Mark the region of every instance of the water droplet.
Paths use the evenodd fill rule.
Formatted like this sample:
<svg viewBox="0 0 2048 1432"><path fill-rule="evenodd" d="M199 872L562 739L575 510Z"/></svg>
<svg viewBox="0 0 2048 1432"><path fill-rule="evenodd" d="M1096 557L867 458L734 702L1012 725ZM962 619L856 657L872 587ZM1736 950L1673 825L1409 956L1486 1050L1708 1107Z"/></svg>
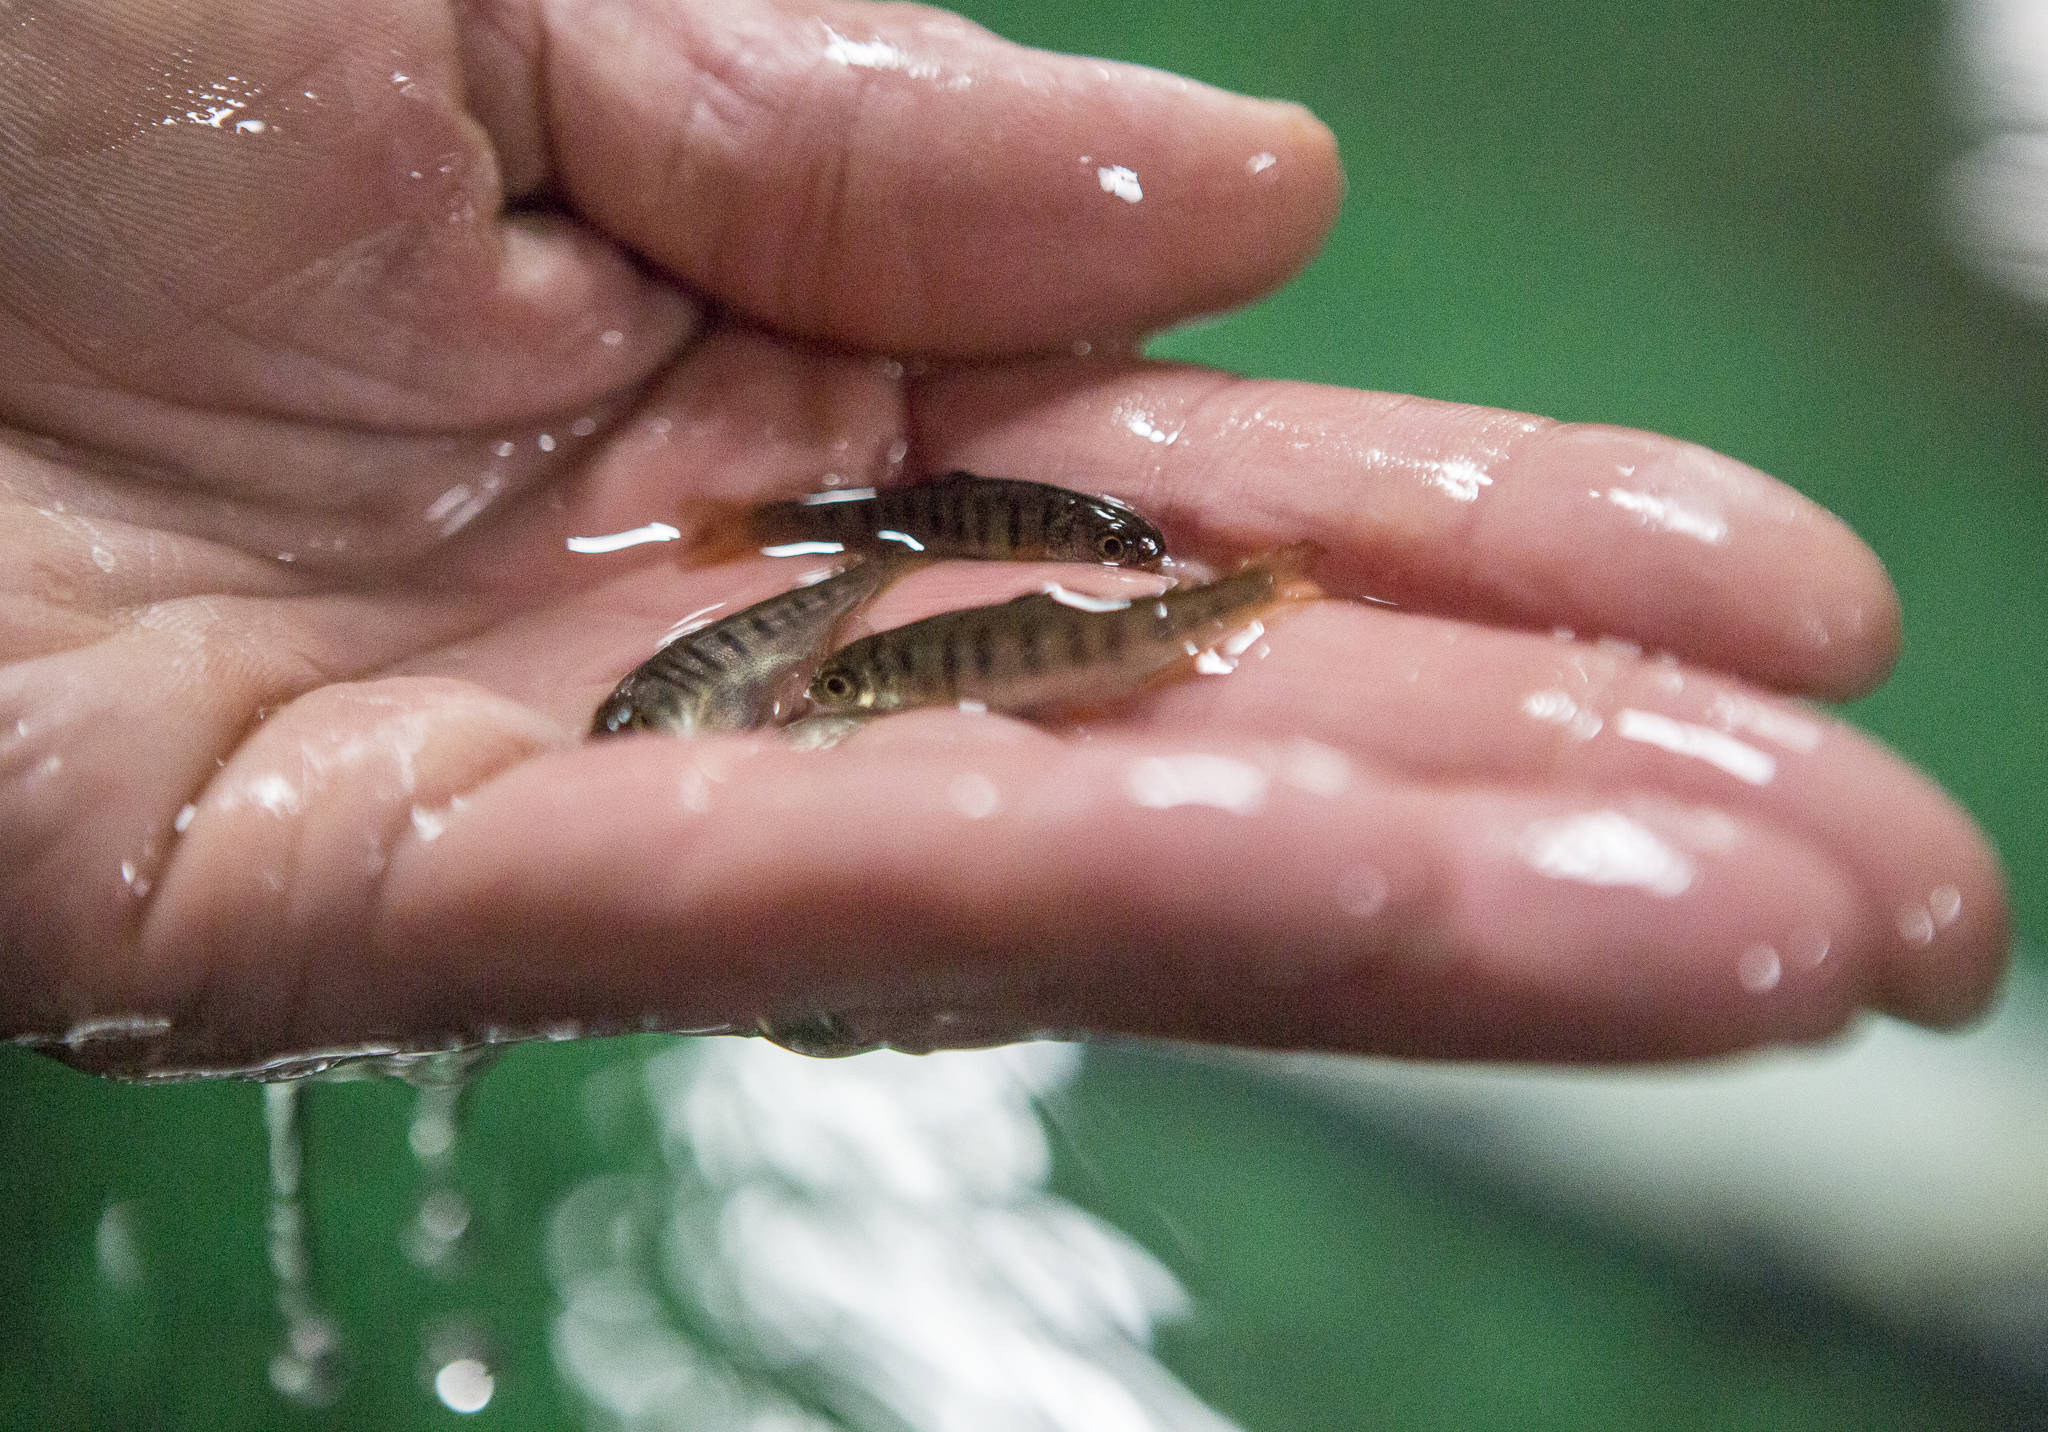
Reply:
<svg viewBox="0 0 2048 1432"><path fill-rule="evenodd" d="M103 546L95 544L91 550L91 559L96 567L103 572L111 572L116 564L115 554L109 549Z"/></svg>
<svg viewBox="0 0 2048 1432"><path fill-rule="evenodd" d="M1423 464L1423 478L1430 485L1461 502L1475 502L1481 488L1493 485L1493 479L1477 464L1469 459L1459 458Z"/></svg>
<svg viewBox="0 0 2048 1432"><path fill-rule="evenodd" d="M174 819L173 826L175 832L182 833L188 828L197 812L196 806L188 803L181 807Z"/></svg>
<svg viewBox="0 0 2048 1432"><path fill-rule="evenodd" d="M459 1195L448 1189L436 1189L424 1198L413 1222L404 1229L400 1239L401 1246L408 1259L417 1266L432 1271L447 1272L470 1221L469 1205Z"/></svg>
<svg viewBox="0 0 2048 1432"><path fill-rule="evenodd" d="M606 329L599 335L601 343L612 348L623 344L625 336L621 330L615 329Z"/></svg>
<svg viewBox="0 0 2048 1432"><path fill-rule="evenodd" d="M859 1032L850 1019L824 1011L814 1011L808 1014L772 1018L764 1016L755 1021L755 1033L790 1052L818 1059L839 1059L873 1052L883 1046Z"/></svg>
<svg viewBox="0 0 2048 1432"><path fill-rule="evenodd" d="M1962 907L1962 895L1957 887L1945 884L1935 887L1930 893L1928 899L1928 910L1936 927L1945 928L1954 923L1960 915Z"/></svg>
<svg viewBox="0 0 2048 1432"><path fill-rule="evenodd" d="M543 432L538 436L536 443L539 450L543 452L553 452L556 447L556 440L551 434Z"/></svg>
<svg viewBox="0 0 2048 1432"><path fill-rule="evenodd" d="M954 777L947 789L948 801L955 810L970 820L985 820L999 813L1003 805L1000 791L988 777L978 772L964 772Z"/></svg>
<svg viewBox="0 0 2048 1432"><path fill-rule="evenodd" d="M480 474L474 488L465 483L459 483L443 492L424 512L425 521L437 526L442 536L452 536L481 514L502 489L505 480L500 472L493 470Z"/></svg>
<svg viewBox="0 0 2048 1432"><path fill-rule="evenodd" d="M434 1380L435 1395L451 1410L463 1414L472 1414L480 1411L489 1404L495 1394L495 1378L489 1367L479 1359L466 1357L451 1361L437 1371Z"/></svg>
<svg viewBox="0 0 2048 1432"><path fill-rule="evenodd" d="M1896 927L1901 937L1911 946L1923 948L1931 944L1935 936L1936 928L1934 919L1928 908L1918 905L1909 905L1899 908L1896 919Z"/></svg>
<svg viewBox="0 0 2048 1432"><path fill-rule="evenodd" d="M587 416L576 419L572 423L570 429L572 435L578 437L588 437L595 433L598 425L596 419L592 417Z"/></svg>
<svg viewBox="0 0 2048 1432"><path fill-rule="evenodd" d="M1349 786L1351 771L1349 759L1342 751L1305 738L1297 738L1286 747L1281 764L1280 776L1288 785L1316 796L1333 798L1343 793Z"/></svg>
<svg viewBox="0 0 2048 1432"><path fill-rule="evenodd" d="M1338 906L1346 913L1358 918L1370 918L1385 909L1390 893L1389 881L1381 871L1368 866L1355 866L1344 870L1338 882Z"/></svg>
<svg viewBox="0 0 2048 1432"><path fill-rule="evenodd" d="M795 749L805 751L824 750L836 745L860 729L863 723L859 718L835 715L814 715L798 719L781 729L781 735Z"/></svg>
<svg viewBox="0 0 2048 1432"><path fill-rule="evenodd" d="M664 542L679 539L682 534L678 529L664 522L652 522L639 527L619 532L594 536L572 536L566 539L565 545L569 551L585 554L607 553L650 542Z"/></svg>
<svg viewBox="0 0 2048 1432"><path fill-rule="evenodd" d="M712 805L712 785L709 777L702 769L692 768L684 771L679 781L679 796L682 807L688 814L699 815L709 812Z"/></svg>
<svg viewBox="0 0 2048 1432"><path fill-rule="evenodd" d="M288 1402L310 1407L323 1407L331 1404L338 1394L338 1388L324 1371L320 1362L291 1351L280 1351L271 1358L268 1369L269 1380L274 1391Z"/></svg>
<svg viewBox="0 0 2048 1432"><path fill-rule="evenodd" d="M1240 815L1251 815L1263 808L1270 783L1264 770L1238 759L1202 753L1189 753L1171 756L1143 758L1133 763L1126 773L1125 787L1134 804L1151 809L1168 809L1190 805L1212 807Z"/></svg>
<svg viewBox="0 0 2048 1432"><path fill-rule="evenodd" d="M1157 420L1157 415L1138 407L1120 405L1116 414L1128 431L1149 442L1160 445L1169 445L1177 440L1181 429L1162 426Z"/></svg>
<svg viewBox="0 0 2048 1432"><path fill-rule="evenodd" d="M268 1143L269 1193L267 1249L278 1311L285 1324L285 1346L270 1358L269 1375L273 1388L285 1399L307 1406L328 1406L340 1395L339 1335L333 1323L319 1310L313 1289L307 1214L302 1192L304 1133L299 1114L300 1091L296 1085L272 1084L264 1089L264 1114Z"/></svg>
<svg viewBox="0 0 2048 1432"><path fill-rule="evenodd" d="M1807 924L1795 928L1785 942L1785 955L1795 968L1806 970L1817 969L1825 962L1831 950L1831 937L1824 928L1816 924Z"/></svg>
<svg viewBox="0 0 2048 1432"><path fill-rule="evenodd" d="M1742 988L1754 994L1768 993L1780 984L1783 972L1782 961L1776 949L1770 945L1760 943L1746 947L1738 958L1737 975Z"/></svg>
<svg viewBox="0 0 2048 1432"><path fill-rule="evenodd" d="M1277 162L1277 157L1271 153L1262 151L1249 157L1246 162L1246 168L1248 173L1256 175L1274 166Z"/></svg>
<svg viewBox="0 0 2048 1432"><path fill-rule="evenodd" d="M1563 727L1575 740L1589 740L1604 728L1603 718L1593 711L1580 706L1567 692L1560 689L1546 689L1529 694L1521 704L1521 710L1534 719Z"/></svg>
<svg viewBox="0 0 2048 1432"><path fill-rule="evenodd" d="M1530 867L1545 877L1601 887L1634 887L1665 898L1679 896L1691 887L1698 871L1691 860L1639 822L1615 810L1599 810L1534 822L1522 833L1519 850Z"/></svg>
<svg viewBox="0 0 2048 1432"><path fill-rule="evenodd" d="M1144 196L1137 174L1123 165L1104 165L1097 168L1097 179L1102 190L1132 204L1140 202Z"/></svg>
<svg viewBox="0 0 2048 1432"><path fill-rule="evenodd" d="M471 1223L471 1211L465 1199L452 1189L435 1189L424 1198L417 1216L421 1228L438 1241L451 1242L461 1237Z"/></svg>
<svg viewBox="0 0 2048 1432"><path fill-rule="evenodd" d="M434 1162L445 1158L454 1147L456 1140L456 1131L452 1120L416 1116L408 1127L408 1144L417 1159L423 1162Z"/></svg>
<svg viewBox="0 0 2048 1432"><path fill-rule="evenodd" d="M104 1209L95 1234L95 1258L101 1278L115 1287L132 1288L141 1283L144 1273L140 1248L133 1226L138 1205L134 1199L109 1203Z"/></svg>
<svg viewBox="0 0 2048 1432"><path fill-rule="evenodd" d="M1692 508L1671 499L1628 489L1614 488L1606 491L1605 497L1608 502L1633 514L1647 527L1688 537L1708 545L1720 545L1728 539L1728 524L1717 514ZM1588 494L1597 498L1601 493L1595 491Z"/></svg>
<svg viewBox="0 0 2048 1432"><path fill-rule="evenodd" d="M1616 729L1622 739L1653 746L1679 756L1699 760L1751 785L1762 786L1771 783L1777 771L1777 759L1769 753L1709 727L1677 721L1659 713L1627 707L1617 714Z"/></svg>

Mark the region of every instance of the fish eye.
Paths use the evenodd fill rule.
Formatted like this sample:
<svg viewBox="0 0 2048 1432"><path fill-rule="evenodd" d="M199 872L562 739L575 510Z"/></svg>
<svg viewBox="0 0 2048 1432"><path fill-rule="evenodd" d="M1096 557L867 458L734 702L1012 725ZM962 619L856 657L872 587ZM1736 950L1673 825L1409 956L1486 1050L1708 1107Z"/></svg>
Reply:
<svg viewBox="0 0 2048 1432"><path fill-rule="evenodd" d="M831 671L819 679L819 689L822 695L833 701L843 701L848 699L854 694L854 683L846 674Z"/></svg>
<svg viewBox="0 0 2048 1432"><path fill-rule="evenodd" d="M1105 533L1097 539L1096 548L1100 556L1106 561L1114 562L1123 557L1129 549L1125 539L1114 533Z"/></svg>

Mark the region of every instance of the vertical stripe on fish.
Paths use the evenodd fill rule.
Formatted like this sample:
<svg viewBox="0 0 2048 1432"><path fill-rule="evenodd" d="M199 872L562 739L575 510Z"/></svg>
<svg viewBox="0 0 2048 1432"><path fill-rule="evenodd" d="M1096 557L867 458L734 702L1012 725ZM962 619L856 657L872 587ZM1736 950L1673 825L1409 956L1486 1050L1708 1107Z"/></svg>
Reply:
<svg viewBox="0 0 2048 1432"><path fill-rule="evenodd" d="M792 672L819 656L842 618L915 563L886 557L862 560L817 583L792 589L668 642L619 683L594 714L592 735L602 736L640 729L665 730L684 737L699 732L752 730L771 724L779 713L782 698L794 695Z"/></svg>
<svg viewBox="0 0 2048 1432"><path fill-rule="evenodd" d="M1317 553L1310 543L1252 559L1234 573L1210 584L1120 603L1082 602L1060 592L1029 594L998 605L948 612L863 638L838 651L821 665L806 694L827 713L881 712L911 707L976 702L994 710L1021 711L1104 699L1126 694L1209 647L1278 602L1298 599L1314 591L1301 579Z"/></svg>

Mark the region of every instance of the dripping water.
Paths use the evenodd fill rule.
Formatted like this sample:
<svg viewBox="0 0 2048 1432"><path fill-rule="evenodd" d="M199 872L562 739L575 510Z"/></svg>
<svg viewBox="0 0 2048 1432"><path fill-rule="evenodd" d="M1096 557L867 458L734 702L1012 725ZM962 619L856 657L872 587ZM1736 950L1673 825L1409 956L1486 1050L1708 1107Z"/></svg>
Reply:
<svg viewBox="0 0 2048 1432"><path fill-rule="evenodd" d="M303 1195L305 1142L301 1113L301 1085L281 1082L264 1087L270 1194L267 1219L267 1244L278 1312L284 1326L284 1342L269 1362L270 1385L286 1400L307 1407L327 1407L339 1397L344 1380L339 1333L334 1321L319 1306L314 1287L309 1227Z"/></svg>
<svg viewBox="0 0 2048 1432"><path fill-rule="evenodd" d="M475 1210L460 1188L457 1175L467 1138L473 1085L500 1058L504 1045L487 1043L460 1049L402 1056L372 1065L373 1072L401 1079L416 1090L406 1140L420 1174L420 1192L414 1213L401 1235L401 1246L409 1261L431 1276L451 1282L465 1278ZM423 1328L423 1380L443 1405L463 1415L482 1411L495 1397L499 1363L477 1318L465 1310Z"/></svg>
<svg viewBox="0 0 2048 1432"><path fill-rule="evenodd" d="M408 1145L420 1171L421 1191L417 1210L401 1239L409 1260L427 1272L446 1277L459 1276L461 1251L473 1217L470 1205L457 1186L456 1176L470 1091L476 1079L498 1059L502 1046L480 1045L465 1049L403 1056L380 1062L377 1072L402 1079L415 1089L414 1106L407 1132Z"/></svg>

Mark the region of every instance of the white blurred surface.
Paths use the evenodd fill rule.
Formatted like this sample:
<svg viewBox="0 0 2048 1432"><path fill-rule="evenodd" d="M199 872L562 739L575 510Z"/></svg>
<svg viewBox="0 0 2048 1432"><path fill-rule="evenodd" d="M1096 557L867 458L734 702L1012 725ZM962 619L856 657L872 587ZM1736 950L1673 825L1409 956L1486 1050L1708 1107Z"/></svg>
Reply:
<svg viewBox="0 0 2048 1432"><path fill-rule="evenodd" d="M2048 304L2048 4L2041 0L1956 0L1954 27L1962 92L1960 105L1971 140L1955 171L1955 226L1960 242L1989 277L2022 299Z"/></svg>
<svg viewBox="0 0 2048 1432"><path fill-rule="evenodd" d="M1397 1063L1318 1056L1249 1056L1246 1062L1464 1166L1637 1241L1770 1278L1792 1274L1901 1331L1965 1343L2031 1374L2048 1374L2048 981L2022 967L1996 1014L1970 1032L1944 1035L1874 1018L1838 1046L1685 1069L1569 1071Z"/></svg>

